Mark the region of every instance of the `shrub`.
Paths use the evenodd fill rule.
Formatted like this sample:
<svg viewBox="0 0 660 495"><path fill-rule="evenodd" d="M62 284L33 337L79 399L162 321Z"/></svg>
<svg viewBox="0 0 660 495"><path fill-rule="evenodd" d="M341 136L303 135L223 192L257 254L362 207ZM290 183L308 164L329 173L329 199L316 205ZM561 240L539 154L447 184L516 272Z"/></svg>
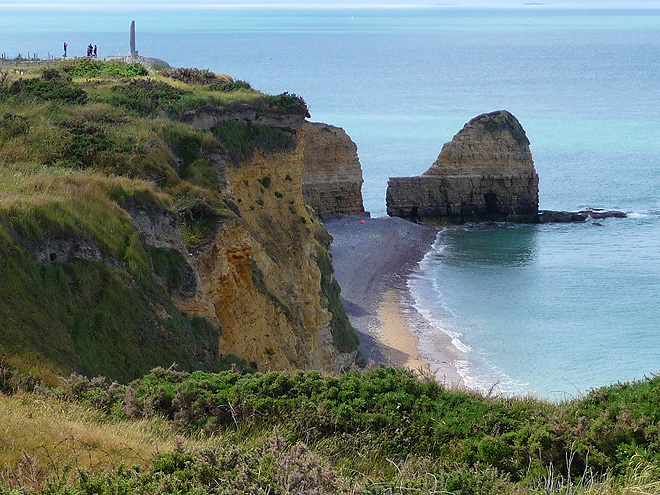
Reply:
<svg viewBox="0 0 660 495"><path fill-rule="evenodd" d="M291 115L297 115L308 118L310 117L307 105L303 98L295 94L285 92L281 94L270 96L264 96L262 99L263 104L270 110Z"/></svg>
<svg viewBox="0 0 660 495"><path fill-rule="evenodd" d="M12 83L9 87L4 90L7 94L20 99L34 98L49 101L57 101L72 104L81 104L85 102L87 98L87 94L79 84L72 82L71 77L55 69L51 68L44 71L41 77L30 79L20 79Z"/></svg>
<svg viewBox="0 0 660 495"><path fill-rule="evenodd" d="M181 81L188 84L195 84L204 85L233 83L230 76L216 74L207 69L203 70L195 68L174 68L172 69L163 69L161 72L162 75L169 78Z"/></svg>
<svg viewBox="0 0 660 495"><path fill-rule="evenodd" d="M242 90L251 90L252 88L248 82L240 80L228 82L216 82L212 83L209 87L210 90L224 92L232 92Z"/></svg>
<svg viewBox="0 0 660 495"><path fill-rule="evenodd" d="M0 120L0 141L7 141L14 138L27 135L30 126L26 117L6 113Z"/></svg>
<svg viewBox="0 0 660 495"><path fill-rule="evenodd" d="M242 122L229 122L212 128L212 131L228 152L235 165L251 159L255 151L266 153L273 153L289 151L296 148L297 142L297 134L295 130L289 128L254 125Z"/></svg>
<svg viewBox="0 0 660 495"><path fill-rule="evenodd" d="M128 63L117 61L101 61L88 58L80 58L73 60L64 62L59 65L60 70L73 77L84 78L95 78L103 76L113 76L121 78L128 78L148 75L148 71L140 63Z"/></svg>
<svg viewBox="0 0 660 495"><path fill-rule="evenodd" d="M164 82L152 79L133 79L127 83L116 85L111 88L112 94L109 99L108 102L116 106L121 106L133 113L139 115L154 115L158 110L170 113L174 107L175 103L181 99L185 92Z"/></svg>

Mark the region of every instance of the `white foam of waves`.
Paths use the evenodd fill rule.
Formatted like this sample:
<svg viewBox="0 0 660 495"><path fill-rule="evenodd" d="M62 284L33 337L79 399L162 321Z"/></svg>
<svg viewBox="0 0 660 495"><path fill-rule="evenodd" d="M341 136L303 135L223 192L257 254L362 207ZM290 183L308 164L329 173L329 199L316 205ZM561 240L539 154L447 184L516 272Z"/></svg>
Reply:
<svg viewBox="0 0 660 495"><path fill-rule="evenodd" d="M633 219L646 220L644 219L656 218L660 215L660 211L635 211L627 213L628 218Z"/></svg>
<svg viewBox="0 0 660 495"><path fill-rule="evenodd" d="M453 338L451 341L454 346L455 347L460 351L467 354L468 353L472 351L472 347L464 343L458 338Z"/></svg>
<svg viewBox="0 0 660 495"><path fill-rule="evenodd" d="M414 330L420 342L419 352L436 371L440 368L439 356L443 353L441 349L436 349L437 341L433 338L441 333L450 337L452 345L464 359L455 360L454 365L464 387L486 393L495 393L508 396L524 393L528 384L516 382L495 367L485 362L476 365L472 346L461 340L463 334L455 329L455 325L451 325L451 320L456 321L457 317L444 303L439 282L434 275L434 267L441 262L445 249L441 231L436 238L432 248L418 264L417 269L407 278L407 286L412 306L411 311L406 311L405 316L409 324ZM424 320L422 325L414 320L420 317ZM432 335L427 334L429 326L434 330Z"/></svg>
<svg viewBox="0 0 660 495"><path fill-rule="evenodd" d="M523 395L527 393L527 388L529 384L513 380L508 376L492 366L484 365L477 367L473 364L471 360L461 360L456 363L456 368L463 381L465 387L486 394L491 394L505 396Z"/></svg>

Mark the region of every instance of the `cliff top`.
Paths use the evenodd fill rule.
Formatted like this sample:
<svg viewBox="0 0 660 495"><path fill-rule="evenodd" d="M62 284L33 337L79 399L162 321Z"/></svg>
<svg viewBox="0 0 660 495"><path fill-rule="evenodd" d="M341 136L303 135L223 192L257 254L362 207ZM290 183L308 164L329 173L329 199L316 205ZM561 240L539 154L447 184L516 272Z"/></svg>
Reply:
<svg viewBox="0 0 660 495"><path fill-rule="evenodd" d="M528 172L533 169L533 162L528 139L522 126L515 116L505 110L499 110L494 112L482 114L470 120L454 137L450 142L445 144L437 160L423 175L462 175L466 174L485 175L495 175Z"/></svg>

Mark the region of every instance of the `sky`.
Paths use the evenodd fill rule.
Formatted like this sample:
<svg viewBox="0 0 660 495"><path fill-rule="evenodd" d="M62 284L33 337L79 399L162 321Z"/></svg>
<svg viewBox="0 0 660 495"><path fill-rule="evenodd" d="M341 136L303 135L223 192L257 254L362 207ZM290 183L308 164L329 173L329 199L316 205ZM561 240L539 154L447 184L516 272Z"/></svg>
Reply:
<svg viewBox="0 0 660 495"><path fill-rule="evenodd" d="M555 7L570 8L656 8L660 7L660 0L492 0L333 0L193 0L189 1L179 0L67 0L63 1L47 0L0 0L0 8L10 9L41 8L97 8L101 9L116 8L155 8L162 9L195 8L236 8L252 6L261 7L307 7L311 8L354 7L390 7L395 8L434 6L441 7L481 7L502 8L520 7L531 8Z"/></svg>

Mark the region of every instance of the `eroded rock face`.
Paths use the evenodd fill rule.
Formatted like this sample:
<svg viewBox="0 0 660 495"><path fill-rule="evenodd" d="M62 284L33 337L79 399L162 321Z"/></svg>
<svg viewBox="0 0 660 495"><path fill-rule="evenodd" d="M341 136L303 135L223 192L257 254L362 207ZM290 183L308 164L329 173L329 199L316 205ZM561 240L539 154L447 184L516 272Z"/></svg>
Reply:
<svg viewBox="0 0 660 495"><path fill-rule="evenodd" d="M305 142L304 155L305 170L303 180L303 195L306 203L314 209L319 217L323 219L342 214L347 215L365 215L361 189L364 182L356 145L343 129L326 124L305 122L302 128L303 138Z"/></svg>
<svg viewBox="0 0 660 495"><path fill-rule="evenodd" d="M303 156L304 145L301 138L294 150L270 155L256 152L250 161L227 167L227 176L242 217L227 220L221 223L214 240L195 254L195 267L200 275L205 294L213 301L216 315L223 329L220 345L221 355L232 354L258 363L260 369L290 370L315 368L335 371L354 362L357 350L346 353L339 352L333 342L331 313L328 308L328 302L322 291L321 273L317 262L319 245L315 238L315 230L323 228L307 209L302 196Z"/></svg>
<svg viewBox="0 0 660 495"><path fill-rule="evenodd" d="M489 220L495 221L534 222L538 221L538 176L535 170L528 140L522 126L511 113L503 110L476 116L450 142L445 144L435 163L421 177L389 178L387 193L387 211L389 216L397 216L417 221L421 220L440 223L459 223Z"/></svg>
<svg viewBox="0 0 660 495"><path fill-rule="evenodd" d="M54 263L65 263L73 259L85 259L98 261L102 259L102 250L94 241L64 235L64 234L48 236L38 244L32 243L30 247L35 263L42 265Z"/></svg>
<svg viewBox="0 0 660 495"><path fill-rule="evenodd" d="M300 114L289 114L274 110L259 108L249 104L237 102L223 106L206 105L193 110L183 112L178 118L178 120L189 125L194 128L201 129L210 129L215 126L230 122L242 122L254 125L262 125L278 127L286 127L296 129L300 128L303 124L305 116Z"/></svg>

